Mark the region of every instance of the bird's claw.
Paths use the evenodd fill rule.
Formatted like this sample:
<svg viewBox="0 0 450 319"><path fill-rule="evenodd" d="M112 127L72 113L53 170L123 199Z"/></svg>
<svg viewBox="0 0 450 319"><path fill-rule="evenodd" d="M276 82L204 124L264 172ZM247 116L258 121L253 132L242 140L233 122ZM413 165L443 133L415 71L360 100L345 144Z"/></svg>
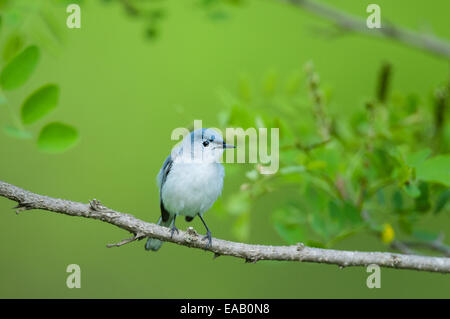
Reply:
<svg viewBox="0 0 450 319"><path fill-rule="evenodd" d="M207 234L203 237L203 241L204 240L208 239L208 243L206 247L206 248L210 248L212 244L212 240L211 233L210 231L207 231Z"/></svg>
<svg viewBox="0 0 450 319"><path fill-rule="evenodd" d="M178 228L174 226L172 226L171 229L171 238L172 238L174 233L176 232L178 235L179 231Z"/></svg>

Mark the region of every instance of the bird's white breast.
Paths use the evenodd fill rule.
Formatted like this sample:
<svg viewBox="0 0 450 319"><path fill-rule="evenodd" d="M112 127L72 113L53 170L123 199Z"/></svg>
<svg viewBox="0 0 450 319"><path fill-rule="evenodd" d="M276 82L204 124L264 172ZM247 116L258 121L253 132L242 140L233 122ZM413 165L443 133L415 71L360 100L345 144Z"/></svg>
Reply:
<svg viewBox="0 0 450 319"><path fill-rule="evenodd" d="M223 187L224 169L220 163L194 163L174 162L163 186L161 192L163 203L166 210L172 214L194 217L198 214L202 214L211 207L221 193Z"/></svg>

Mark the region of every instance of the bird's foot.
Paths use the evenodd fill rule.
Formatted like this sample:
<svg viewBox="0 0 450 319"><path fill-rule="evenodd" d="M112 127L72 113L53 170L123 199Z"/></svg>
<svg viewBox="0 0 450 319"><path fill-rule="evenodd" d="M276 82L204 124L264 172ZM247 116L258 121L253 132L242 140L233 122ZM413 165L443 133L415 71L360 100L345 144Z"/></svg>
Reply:
<svg viewBox="0 0 450 319"><path fill-rule="evenodd" d="M208 240L208 244L207 244L206 248L210 248L212 244L212 241L211 232L208 230L206 235L203 238L203 240L207 240L206 239Z"/></svg>
<svg viewBox="0 0 450 319"><path fill-rule="evenodd" d="M171 238L172 238L174 233L176 232L178 235L179 231L178 229L174 224L171 228Z"/></svg>

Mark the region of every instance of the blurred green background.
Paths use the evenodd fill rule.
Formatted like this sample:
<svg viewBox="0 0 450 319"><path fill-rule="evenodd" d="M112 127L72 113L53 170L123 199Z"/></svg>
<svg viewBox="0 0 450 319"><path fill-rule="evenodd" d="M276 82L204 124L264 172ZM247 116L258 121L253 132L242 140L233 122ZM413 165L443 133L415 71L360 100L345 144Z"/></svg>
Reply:
<svg viewBox="0 0 450 319"><path fill-rule="evenodd" d="M61 89L60 104L48 119L70 123L79 130L81 138L75 147L63 154L49 154L38 152L34 141L20 141L0 133L0 179L38 193L84 202L97 197L106 205L148 221L156 221L159 215L158 194L155 179L161 165L174 143L169 136L175 127L189 127L194 119L202 119L205 126L217 126L217 114L223 107L217 93L223 88L236 90L238 79L244 75L256 83L270 70L277 70L282 78L302 69L306 61L313 61L323 80L333 90L334 113L351 114L364 98L374 94L377 74L382 62L388 60L394 66L393 91L414 92L426 100L434 87L448 79L449 66L448 61L388 40L371 38L350 34L329 38L314 31L318 27L325 27L329 24L302 10L274 1L244 1L243 5L227 8L227 18L212 18L194 1L164 1L165 17L158 27L158 38L149 41L143 23L127 14L115 1L82 1L82 29L64 28L67 15L64 5L44 3L45 9L53 13L61 27L55 41L28 20L28 33L42 42L42 58L33 76L21 89L7 94L12 104L19 107L26 95L44 82L57 83ZM108 250L105 245L126 238L130 234L105 223L38 211L23 212L17 217L11 209L13 202L0 197L0 298L67 298L300 298L449 297L450 281L448 276L413 271L382 269L381 289L367 289L365 268L340 268L328 265L262 261L252 265L231 257L213 258L212 254L167 243L157 254L144 251L144 241ZM379 1L384 19L417 30L429 30L441 37L450 39L449 1ZM270 214L277 206L277 198L268 196L258 202L251 216L250 243L284 244L271 225ZM339 243L336 248L368 251L388 249L371 236L362 234ZM231 231L231 221L218 216L214 207L206 216L214 237L235 240ZM65 268L72 263L81 265L82 289L67 289ZM363 17L369 1L324 1ZM424 221L426 227L437 227L448 234L450 230L449 213ZM235 191L241 182L240 176L229 176L225 181L223 197ZM203 233L203 225L196 219L192 226ZM0 124L7 124L6 112L2 109ZM178 227L184 229L189 225L180 219ZM30 127L36 136L41 124Z"/></svg>

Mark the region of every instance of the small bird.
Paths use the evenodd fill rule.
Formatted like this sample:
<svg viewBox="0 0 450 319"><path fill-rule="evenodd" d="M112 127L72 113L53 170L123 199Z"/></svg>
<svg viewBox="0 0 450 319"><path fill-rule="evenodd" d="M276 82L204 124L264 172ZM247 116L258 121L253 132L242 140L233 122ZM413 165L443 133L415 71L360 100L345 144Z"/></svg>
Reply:
<svg viewBox="0 0 450 319"><path fill-rule="evenodd" d="M159 190L161 216L156 224L167 227L171 227L171 235L178 231L175 225L177 215L185 216L185 220L189 222L193 220L195 216L199 216L207 231L203 239L208 241L207 247L212 246L211 233L202 216L214 203L222 192L224 175L224 167L219 161L222 156L224 149L236 147L225 143L221 134L214 130L203 128L194 131L187 135L178 146L174 148L163 164L157 177L157 182ZM145 246L146 250L158 251L163 242L154 238L149 238Z"/></svg>

